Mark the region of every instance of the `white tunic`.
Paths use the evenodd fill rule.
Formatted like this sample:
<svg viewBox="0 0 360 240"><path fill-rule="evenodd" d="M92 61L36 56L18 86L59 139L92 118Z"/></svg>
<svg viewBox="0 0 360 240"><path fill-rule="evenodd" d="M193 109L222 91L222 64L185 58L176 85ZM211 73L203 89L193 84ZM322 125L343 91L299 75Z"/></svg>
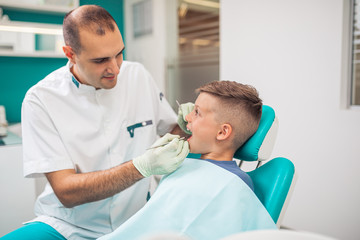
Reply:
<svg viewBox="0 0 360 240"><path fill-rule="evenodd" d="M150 75L141 64L124 61L121 67L117 84L113 89L106 90L102 89L96 90L94 87L77 82L70 71L70 64L55 71L37 84L28 91L23 102L22 111L22 122L24 158L24 176L29 177L43 176L43 173L66 169L74 169L79 173L89 172L111 168L140 155L154 142L158 135L163 135L167 132L171 131L176 124L176 115L155 84ZM65 208L57 198L49 184L37 200L35 206L35 212L38 217L33 220L48 223L68 239L96 238L115 229L145 204L149 185L149 179L143 179L131 187L112 197L107 199L70 208Z"/></svg>

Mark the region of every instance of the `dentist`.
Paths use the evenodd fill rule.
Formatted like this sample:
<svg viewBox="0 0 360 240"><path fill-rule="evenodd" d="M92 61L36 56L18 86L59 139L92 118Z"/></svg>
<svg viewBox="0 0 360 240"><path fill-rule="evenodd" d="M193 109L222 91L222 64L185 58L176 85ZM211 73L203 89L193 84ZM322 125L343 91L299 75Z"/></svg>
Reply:
<svg viewBox="0 0 360 240"><path fill-rule="evenodd" d="M124 43L120 32L112 16L104 9L95 5L83 5L64 16L63 31L65 43L63 50L69 61L67 65L51 73L28 91L24 99L22 109L23 150L24 154L24 176L29 177L37 177L46 176L48 182L43 193L39 196L35 204L36 218L27 223L22 227L3 237L3 239L94 239L113 231L141 208L146 202L149 186L149 176L169 173L177 169L189 152L188 143L178 137L184 134L177 124L177 117L149 74L141 64L123 61ZM167 143L164 147L147 150L151 145L155 146ZM158 135L165 135L154 143ZM165 134L169 132L180 135Z"/></svg>

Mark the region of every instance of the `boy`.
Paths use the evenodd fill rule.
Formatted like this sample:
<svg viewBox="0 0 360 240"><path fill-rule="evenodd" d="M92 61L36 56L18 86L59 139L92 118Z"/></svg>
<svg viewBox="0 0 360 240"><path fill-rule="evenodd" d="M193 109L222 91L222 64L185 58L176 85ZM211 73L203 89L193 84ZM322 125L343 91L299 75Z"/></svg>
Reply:
<svg viewBox="0 0 360 240"><path fill-rule="evenodd" d="M191 112L184 117L187 122L186 129L193 134L188 140L191 152L201 154L201 160L188 158L178 170L162 179L155 193L147 204L136 214L111 234L105 236L100 239L112 239L113 237L121 239L136 239L141 236L147 236L164 232L175 232L194 239L218 239L238 232L261 229L276 229L275 224L252 190L253 185L249 176L238 168L233 160L233 156L236 150L242 145L256 132L261 118L262 102L257 92L253 87L230 81L215 81L197 89L199 95Z"/></svg>
<svg viewBox="0 0 360 240"><path fill-rule="evenodd" d="M184 118L188 121L187 129L192 132L192 136L188 140L190 147L190 152L201 154L201 159L205 159L230 171L236 174L246 182L251 189L253 186L250 177L238 168L236 164L233 160L233 156L236 150L246 142L256 131L259 125L262 112L262 101L259 97L257 91L253 87L230 81L215 81L196 90L199 94L193 111Z"/></svg>

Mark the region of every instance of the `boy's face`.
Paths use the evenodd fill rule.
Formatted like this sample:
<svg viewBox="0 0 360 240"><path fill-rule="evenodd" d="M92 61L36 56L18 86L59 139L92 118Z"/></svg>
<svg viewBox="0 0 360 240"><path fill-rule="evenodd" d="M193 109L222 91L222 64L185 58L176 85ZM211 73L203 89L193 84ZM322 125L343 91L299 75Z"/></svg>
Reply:
<svg viewBox="0 0 360 240"><path fill-rule="evenodd" d="M215 110L218 103L216 97L209 94L202 92L198 97L195 103L194 109L191 113L186 116L186 120L188 121L187 128L192 132L192 136L188 140L191 153L199 153L205 155L209 153L213 150L215 146L217 133L221 125L215 120Z"/></svg>

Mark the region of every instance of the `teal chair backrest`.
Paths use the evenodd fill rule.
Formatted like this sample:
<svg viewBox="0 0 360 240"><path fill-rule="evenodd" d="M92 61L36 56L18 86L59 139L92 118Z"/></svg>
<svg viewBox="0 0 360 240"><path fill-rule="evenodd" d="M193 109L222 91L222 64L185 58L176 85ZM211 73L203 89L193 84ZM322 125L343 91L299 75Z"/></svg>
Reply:
<svg viewBox="0 0 360 240"><path fill-rule="evenodd" d="M234 154L234 158L245 161L258 161L267 160L270 156L276 139L277 129L278 125L274 110L269 106L263 104L262 112L262 116L260 120L259 126L257 130L254 135L245 142Z"/></svg>
<svg viewBox="0 0 360 240"><path fill-rule="evenodd" d="M276 224L278 222L281 211L282 210L292 182L294 176L295 170L293 163L289 160L285 158L276 158L269 161L262 166L248 173L254 184L254 192L267 210ZM275 111L269 106L264 105L262 111L262 115L257 132L241 147L235 153L234 158L244 161L260 161L267 160L270 156L275 142L278 123L275 115Z"/></svg>
<svg viewBox="0 0 360 240"><path fill-rule="evenodd" d="M277 223L281 212L283 208L284 204L292 183L295 172L294 166L292 162L285 158L280 157L273 159L268 162L260 167L248 173L250 176L254 184L254 191L257 196L269 213L275 223Z"/></svg>

